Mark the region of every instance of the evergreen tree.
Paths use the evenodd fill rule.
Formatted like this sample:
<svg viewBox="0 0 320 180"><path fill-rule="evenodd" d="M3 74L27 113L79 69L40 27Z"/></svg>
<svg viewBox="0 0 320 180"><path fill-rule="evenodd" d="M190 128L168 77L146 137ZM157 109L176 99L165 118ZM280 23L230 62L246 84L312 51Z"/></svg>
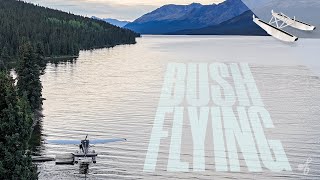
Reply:
<svg viewBox="0 0 320 180"><path fill-rule="evenodd" d="M3 60L0 56L0 71L2 71L6 70L6 65L5 65Z"/></svg>
<svg viewBox="0 0 320 180"><path fill-rule="evenodd" d="M44 58L45 53L43 44L41 43L37 43L35 49L36 49L36 53L38 61L37 63L39 66L41 75L44 75L46 66L46 62Z"/></svg>
<svg viewBox="0 0 320 180"><path fill-rule="evenodd" d="M32 111L38 110L41 108L42 102L42 85L40 79L41 72L39 71L41 70L38 64L39 62L39 56L34 52L33 48L30 43L26 43L21 46L20 51L20 58L17 69L16 68L17 76L17 81L18 79L17 85L18 93L21 97L25 96L30 104Z"/></svg>
<svg viewBox="0 0 320 180"><path fill-rule="evenodd" d="M37 110L41 109L42 101L42 87L40 79L40 75L44 73L45 63L45 57L71 55L78 55L80 50L87 50L95 48L110 47L120 44L135 44L135 38L140 35L128 30L113 26L105 22L71 14L60 11L38 6L21 1L11 0L0 0L0 180L5 179L37 179L37 174L29 155L25 153L27 149L27 143L30 136L32 119L31 116ZM18 82L16 87L6 68L9 64L13 64L16 68L17 78Z"/></svg>
<svg viewBox="0 0 320 180"><path fill-rule="evenodd" d="M5 45L0 52L1 52L0 55L0 70L3 70L6 66L6 65L10 60L11 59L9 55L8 49Z"/></svg>
<svg viewBox="0 0 320 180"><path fill-rule="evenodd" d="M60 11L42 7L21 1L11 0L0 0L0 56L3 48L7 51L5 53L12 57L11 60L17 59L18 51L20 44L26 39L31 42L34 48L42 51L39 53L45 57L58 56L76 56L79 54L79 50L89 50L94 48L111 47L120 44L132 44L136 42L135 38L140 35L129 30L120 28L99 20L83 17Z"/></svg>
<svg viewBox="0 0 320 180"><path fill-rule="evenodd" d="M1 53L0 58L5 61L9 61L10 59L10 58L7 46L4 46L2 49Z"/></svg>
<svg viewBox="0 0 320 180"><path fill-rule="evenodd" d="M14 84L14 80L10 76L8 72L0 71L0 153L0 179L4 180L9 179L26 180L37 179L37 175L36 168L32 163L30 155L26 153L27 147L27 143L29 139L30 135L30 130L32 123L31 112L27 102L24 98L19 98L16 91Z"/></svg>

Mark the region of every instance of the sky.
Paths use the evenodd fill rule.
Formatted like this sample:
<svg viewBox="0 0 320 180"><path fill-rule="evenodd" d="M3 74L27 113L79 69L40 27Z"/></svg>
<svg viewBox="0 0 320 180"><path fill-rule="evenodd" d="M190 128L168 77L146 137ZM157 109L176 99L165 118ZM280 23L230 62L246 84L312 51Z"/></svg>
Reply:
<svg viewBox="0 0 320 180"><path fill-rule="evenodd" d="M113 18L121 20L127 20L132 21L136 19L144 14L149 12L163 5L168 4L190 4L194 2L204 4L208 4L219 3L224 0L24 0L30 2L43 6L61 10L72 13L76 14L90 17L95 16L102 18Z"/></svg>

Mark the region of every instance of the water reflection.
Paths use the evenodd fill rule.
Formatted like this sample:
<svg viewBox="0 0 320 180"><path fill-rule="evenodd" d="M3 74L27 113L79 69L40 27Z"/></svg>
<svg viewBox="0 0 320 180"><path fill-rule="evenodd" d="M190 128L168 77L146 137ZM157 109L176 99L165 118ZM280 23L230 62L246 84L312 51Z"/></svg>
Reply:
<svg viewBox="0 0 320 180"><path fill-rule="evenodd" d="M320 95L320 81L302 62L301 58L292 51L299 51L299 47L289 47L269 37L220 37L213 36L203 37L186 36L180 37L151 36L139 39L136 45L117 46L111 49L103 49L92 51L82 51L76 62L70 62L47 65L46 74L42 77L43 87L43 95L47 99L44 103L43 133L46 140L72 139L78 139L88 134L93 139L126 138L127 142L116 144L96 145L94 149L98 152L97 163L90 167L90 179L210 179L214 178L223 179L320 179L320 161L317 156L320 152L319 145L315 140L319 139ZM248 62L266 107L271 114L276 129L266 132L269 138L281 140L293 170L292 172L274 173L265 169L259 173L252 173L242 169L242 172L216 172L212 152L212 142L208 143L209 149L205 149L208 160L205 172L168 172L167 168L170 138L162 140L159 154L157 168L154 173L143 173L143 167L161 90L166 68L169 62L192 63L202 62L206 63L219 62ZM40 164L40 179L83 179L83 175L79 174L78 166L56 166L51 163ZM50 156L77 150L78 146L45 144L42 153ZM183 155L191 165L193 156L192 151L193 147L189 124L183 126L185 147ZM311 156L310 170L307 176L297 168L306 163ZM171 133L171 122L167 122L163 127Z"/></svg>
<svg viewBox="0 0 320 180"><path fill-rule="evenodd" d="M76 63L76 61L78 58L78 56L73 56L75 57L64 57L48 58L46 59L47 63L55 64L56 65L61 64L72 63Z"/></svg>

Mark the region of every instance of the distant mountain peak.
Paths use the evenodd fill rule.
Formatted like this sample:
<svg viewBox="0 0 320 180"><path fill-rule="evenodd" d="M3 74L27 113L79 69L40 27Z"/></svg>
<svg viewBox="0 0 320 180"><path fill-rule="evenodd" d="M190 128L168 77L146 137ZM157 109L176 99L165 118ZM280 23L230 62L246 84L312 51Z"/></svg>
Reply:
<svg viewBox="0 0 320 180"><path fill-rule="evenodd" d="M172 21L177 20L183 17L195 9L198 9L204 6L199 3L193 3L189 5L184 5L168 4L160 7L153 11L142 16L134 21L136 23L142 23L152 21L164 21L162 20Z"/></svg>
<svg viewBox="0 0 320 180"><path fill-rule="evenodd" d="M93 19L96 19L104 21L108 23L119 27L123 27L129 23L131 22L127 21L123 21L111 18L101 18L94 16L90 17Z"/></svg>
<svg viewBox="0 0 320 180"><path fill-rule="evenodd" d="M189 5L190 6L202 6L202 4L200 3L196 3L194 2Z"/></svg>

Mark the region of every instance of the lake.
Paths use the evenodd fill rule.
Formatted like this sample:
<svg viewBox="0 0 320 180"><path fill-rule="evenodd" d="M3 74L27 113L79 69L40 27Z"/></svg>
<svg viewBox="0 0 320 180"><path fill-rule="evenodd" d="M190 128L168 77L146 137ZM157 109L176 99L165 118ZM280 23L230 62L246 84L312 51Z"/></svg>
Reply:
<svg viewBox="0 0 320 180"><path fill-rule="evenodd" d="M295 44L282 43L270 37L220 36L145 36L137 39L137 45L121 45L113 48L88 51L81 51L78 59L69 62L49 63L42 78L44 103L43 108L44 117L41 123L42 141L66 139L76 140L83 138L88 134L90 139L126 138L126 142L106 144L97 144L93 147L98 154L97 163L90 166L88 179L306 179L320 179L320 104L320 81L319 77L320 67L317 57L320 40L301 39ZM51 162L39 164L40 179L84 179L85 175L79 174L79 165L70 166L64 165L58 166ZM73 152L78 149L78 145L60 145L44 143L38 148L41 154L47 156ZM167 97L174 96L175 102Z"/></svg>

